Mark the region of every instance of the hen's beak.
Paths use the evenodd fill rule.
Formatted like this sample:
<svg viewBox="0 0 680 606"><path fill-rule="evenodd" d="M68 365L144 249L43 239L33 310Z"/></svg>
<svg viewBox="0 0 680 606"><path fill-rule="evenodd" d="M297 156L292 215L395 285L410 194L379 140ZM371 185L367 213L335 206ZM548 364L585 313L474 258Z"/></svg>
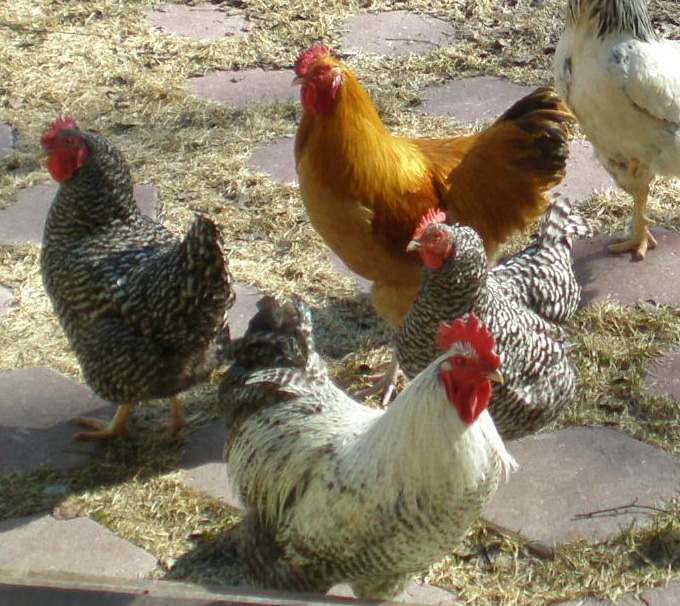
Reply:
<svg viewBox="0 0 680 606"><path fill-rule="evenodd" d="M305 80L303 77L296 76L292 81L291 84L291 86L301 85L304 84Z"/></svg>
<svg viewBox="0 0 680 606"><path fill-rule="evenodd" d="M406 251L409 252L418 250L422 248L422 244L419 242L415 240L411 240L407 246Z"/></svg>
<svg viewBox="0 0 680 606"><path fill-rule="evenodd" d="M485 378L489 380L497 383L502 385L504 383L504 379L500 371L496 370L495 371L491 371L486 373L484 373Z"/></svg>

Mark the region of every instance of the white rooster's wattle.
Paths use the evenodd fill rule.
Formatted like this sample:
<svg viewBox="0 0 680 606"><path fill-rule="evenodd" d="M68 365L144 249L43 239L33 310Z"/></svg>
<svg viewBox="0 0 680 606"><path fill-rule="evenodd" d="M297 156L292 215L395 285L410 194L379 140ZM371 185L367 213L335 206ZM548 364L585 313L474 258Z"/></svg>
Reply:
<svg viewBox="0 0 680 606"><path fill-rule="evenodd" d="M493 350L493 337L474 317L442 327L438 339L445 352L410 383L386 411L368 408L349 397L328 378L325 365L313 347L311 315L302 302L282 304L265 297L243 338L232 343L235 361L221 381L219 400L228 435L224 454L231 479L248 506L238 554L246 577L255 586L300 591L325 592L338 582L349 582L358 597L386 599L395 596L409 576L451 553L495 491L503 469L514 465L486 409L491 391L490 380L499 380L499 358Z"/></svg>
<svg viewBox="0 0 680 606"><path fill-rule="evenodd" d="M619 186L634 197L634 210L628 235L610 245L611 252L635 251L639 258L643 258L648 248L654 248L657 243L649 231L646 209L650 185L656 175L680 176L680 43L659 38L652 26L645 0L568 0L565 29L557 46L554 65L556 89L575 114L583 131L593 145L601 162Z"/></svg>

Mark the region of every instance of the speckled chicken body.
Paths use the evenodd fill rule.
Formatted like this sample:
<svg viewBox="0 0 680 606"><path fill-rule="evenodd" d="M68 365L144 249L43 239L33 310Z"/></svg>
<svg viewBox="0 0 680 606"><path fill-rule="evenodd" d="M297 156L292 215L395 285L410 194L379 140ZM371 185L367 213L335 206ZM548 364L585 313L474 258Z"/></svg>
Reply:
<svg viewBox="0 0 680 606"><path fill-rule="evenodd" d="M148 399L172 396L203 379L214 366L220 348L228 341L227 312L234 298L219 228L207 218L198 217L182 241L162 226L141 214L132 196L132 180L122 154L103 138L76 130L61 132L89 150L88 158L72 177L63 181L50 210L44 232L41 265L44 285L56 313L80 364L85 380L100 396L117 403L133 403Z"/></svg>
<svg viewBox="0 0 680 606"><path fill-rule="evenodd" d="M540 237L521 252L489 269L481 240L475 231L468 227L440 225L453 243L453 251L439 269L426 269L422 286L414 303L397 333L397 356L401 367L409 377L417 374L438 355L435 337L437 327L442 320L464 317L472 311L487 324L494 335L504 371L505 383L494 390L488 407L503 439L513 439L535 432L551 420L564 405L572 400L575 390L574 373L566 353L559 324L567 320L576 310L580 296L580 288L574 276L570 254L572 236L589 233L581 217L575 214L568 199L556 198L544 217Z"/></svg>
<svg viewBox="0 0 680 606"><path fill-rule="evenodd" d="M496 489L502 467L512 464L486 410L473 425L462 424L454 407L445 399L436 370L441 360L413 381L387 411L368 408L349 397L329 380L324 363L314 350L310 312L302 304L282 306L266 299L244 338L234 343L235 362L221 382L219 400L228 434L224 455L229 473L249 506L240 548L241 563L248 579L258 587L324 592L338 582L349 582L359 597L392 598L412 572L425 569L453 549Z"/></svg>

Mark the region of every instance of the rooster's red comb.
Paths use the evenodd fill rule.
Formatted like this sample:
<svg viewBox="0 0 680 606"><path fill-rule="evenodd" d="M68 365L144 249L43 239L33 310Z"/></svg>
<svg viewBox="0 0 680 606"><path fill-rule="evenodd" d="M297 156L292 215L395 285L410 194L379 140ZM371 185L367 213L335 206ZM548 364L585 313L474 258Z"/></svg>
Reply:
<svg viewBox="0 0 680 606"><path fill-rule="evenodd" d="M422 236L427 227L438 224L445 223L447 218L445 212L439 208L431 207L425 214L417 226L412 239L416 240Z"/></svg>
<svg viewBox="0 0 680 606"><path fill-rule="evenodd" d="M310 65L314 63L318 58L329 53L329 50L327 46L322 44L318 44L307 49L302 52L294 65L294 70L297 77L305 77L309 69Z"/></svg>
<svg viewBox="0 0 680 606"><path fill-rule="evenodd" d="M476 352L478 359L483 360L490 367L500 368L500 358L493 350L495 342L494 337L485 325L481 324L475 313L471 312L466 321L459 318L448 324L442 321L437 334L437 344L444 351L448 351L454 343L459 342L468 343Z"/></svg>
<svg viewBox="0 0 680 606"><path fill-rule="evenodd" d="M50 146L59 131L63 129L73 129L77 130L79 128L75 119L71 116L64 116L66 117L59 116L50 126L41 139L41 145L45 148Z"/></svg>

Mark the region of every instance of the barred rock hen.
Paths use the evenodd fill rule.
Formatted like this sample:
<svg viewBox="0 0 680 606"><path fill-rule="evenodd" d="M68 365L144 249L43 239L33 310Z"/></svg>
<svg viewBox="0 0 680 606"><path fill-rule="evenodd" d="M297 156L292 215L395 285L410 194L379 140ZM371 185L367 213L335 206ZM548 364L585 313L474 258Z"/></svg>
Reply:
<svg viewBox="0 0 680 606"><path fill-rule="evenodd" d="M481 234L488 256L494 259L502 242L537 219L547 206L546 192L563 178L568 150L568 124L573 117L550 88L539 88L514 104L490 126L475 134L448 138L398 137L388 132L369 96L351 70L321 45L305 50L295 64L296 82L301 85L301 101L304 111L295 140L295 155L302 199L311 223L328 245L352 271L373 282L373 303L379 315L396 328L415 298L421 281L421 264L418 256L405 249L422 215L430 208L444 208L450 221L472 226Z"/></svg>
<svg viewBox="0 0 680 606"><path fill-rule="evenodd" d="M644 258L648 248L655 248L657 243L648 228L650 221L645 214L650 186L656 175L680 177L680 42L660 39L654 30L648 13L646 0L568 0L566 26L556 49L554 66L556 87L575 114L583 131L592 143L601 162L620 187L634 198L634 210L628 233L608 246L611 252L634 251L637 258Z"/></svg>
<svg viewBox="0 0 680 606"><path fill-rule="evenodd" d="M536 431L555 417L560 408L572 400L575 388L573 371L561 339L561 331L556 323L566 321L576 310L580 296L580 288L574 277L570 256L572 236L586 234L588 230L581 217L575 214L568 200L557 197L546 214L538 240L513 257L489 269L481 238L472 228L446 224L443 213L430 212L419 226L409 247L419 252L426 268L423 283L416 299L397 333L397 357L402 368L409 377L418 373L438 355L435 339L437 327L444 318L460 318L474 312L493 334L504 371L505 382L494 391L488 408L503 439L513 439Z"/></svg>
<svg viewBox="0 0 680 606"><path fill-rule="evenodd" d="M263 299L244 337L232 343L235 360L220 384L219 403L227 430L224 458L234 483L249 506L239 547L241 564L249 581L256 586L299 591L325 592L338 582L348 581L357 595L368 598L391 598L411 575L450 553L496 489L502 469L514 466L486 410L492 380L500 380L498 356L493 352L493 337L473 318L441 327L437 340L445 353L432 362L399 396L387 411L369 408L350 398L329 379L324 362L315 351L309 310L302 302L281 304L270 298Z"/></svg>
<svg viewBox="0 0 680 606"><path fill-rule="evenodd" d="M102 137L82 132L73 118L55 120L40 142L48 155L47 167L60 187L49 212L43 238L41 269L45 288L82 369L85 380L98 395L119 405L109 425L90 419L75 419L97 431L76 434L77 439L105 439L123 432L132 403L154 398L171 398L171 431L184 424L176 394L205 379L216 363L221 350L228 344L227 312L233 301L231 280L219 230L211 220L198 216L182 241L159 224L141 214L133 198L131 174L121 153Z"/></svg>

